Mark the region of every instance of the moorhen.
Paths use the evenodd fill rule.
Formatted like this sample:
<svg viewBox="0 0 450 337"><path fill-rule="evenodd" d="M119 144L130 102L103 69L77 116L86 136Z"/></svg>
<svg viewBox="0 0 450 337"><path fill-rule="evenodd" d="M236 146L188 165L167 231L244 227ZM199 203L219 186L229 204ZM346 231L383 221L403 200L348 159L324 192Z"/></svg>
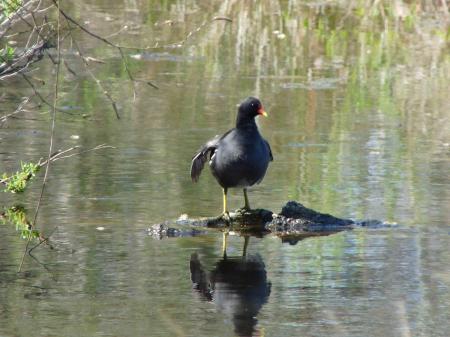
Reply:
<svg viewBox="0 0 450 337"><path fill-rule="evenodd" d="M244 209L250 209L247 193L247 187L251 186L261 181L265 175L269 162L273 160L271 149L269 143L260 135L255 121L255 117L260 115L267 116L259 99L252 97L248 97L239 105L236 122L236 127L230 130L221 136L217 136L210 140L204 145L199 150L193 157L191 167L191 177L193 182L197 182L206 161L210 159L209 163L212 173L223 189L223 215L229 216L227 206L227 194L228 188L243 188L245 203Z"/></svg>
<svg viewBox="0 0 450 337"><path fill-rule="evenodd" d="M191 253L190 264L191 280L193 285L193 289L197 291L203 299L213 303L219 311L227 318L231 318L237 336L262 336L263 334L257 325L258 321L257 316L264 304L268 301L271 291L271 282L268 278L265 264L262 258L259 254L242 257L224 257L215 264L214 269L208 270L199 258L199 253Z"/></svg>

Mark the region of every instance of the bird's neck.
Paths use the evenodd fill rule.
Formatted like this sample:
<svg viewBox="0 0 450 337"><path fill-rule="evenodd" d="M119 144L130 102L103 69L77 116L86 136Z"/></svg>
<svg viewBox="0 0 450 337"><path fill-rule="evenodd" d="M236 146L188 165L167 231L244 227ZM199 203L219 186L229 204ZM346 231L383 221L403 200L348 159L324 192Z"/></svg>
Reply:
<svg viewBox="0 0 450 337"><path fill-rule="evenodd" d="M254 117L249 118L245 118L238 116L236 122L236 127L237 129L254 130L252 129L257 130L257 126Z"/></svg>

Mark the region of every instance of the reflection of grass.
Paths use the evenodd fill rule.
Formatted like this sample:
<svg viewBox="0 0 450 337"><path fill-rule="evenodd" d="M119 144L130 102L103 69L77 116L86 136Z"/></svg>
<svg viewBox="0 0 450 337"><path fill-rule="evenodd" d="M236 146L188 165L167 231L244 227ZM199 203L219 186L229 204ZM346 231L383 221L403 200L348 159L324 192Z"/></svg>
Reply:
<svg viewBox="0 0 450 337"><path fill-rule="evenodd" d="M20 232L22 239L28 239L39 238L40 234L38 230L32 228L32 226L29 222L26 217L26 212L23 206L14 206L7 209L2 213L0 215L0 220L4 223L8 222L15 225L16 231Z"/></svg>
<svg viewBox="0 0 450 337"><path fill-rule="evenodd" d="M417 67L429 68L430 63L445 54L448 27L445 8L430 1L391 1L385 0L288 2L273 0L256 2L228 2L224 5L205 6L205 1L194 1L193 7L205 9L201 11L192 10L192 15L186 14L184 22L176 22L181 29L167 29L166 25L158 24L170 17L178 17L181 9L163 5L159 16L154 12L147 26L163 42L182 40L184 35L218 12L233 19L232 23L216 23L195 36L184 48L171 50L175 54L183 52L195 57L203 57L202 67L199 74L197 67L188 67L182 70L201 78L226 78L230 76L256 76L254 83L258 93L260 86L260 76L270 76L281 79L287 76L307 77L312 80L330 76L341 79L344 84L352 71L361 82L382 73L390 75L393 67L399 64L405 65L404 75L412 76ZM238 87L234 95L239 96L243 88ZM186 12L191 10L187 4Z"/></svg>
<svg viewBox="0 0 450 337"><path fill-rule="evenodd" d="M427 190L430 168L420 175L413 169L419 164L423 166L448 143L448 74L450 70L448 14L438 2L429 0L287 1L276 0L211 2L204 0L194 0L175 7L169 2L156 2L159 10L149 10L144 20L139 41L142 45L165 44L183 40L186 35L219 13L232 19L231 23L215 22L196 34L181 48L161 49L171 55L189 57L193 62L147 61L129 60L133 72L142 76L156 77L166 86L157 99L143 94L136 96L136 106L129 118L138 131L144 122L152 127L173 130L212 128L218 131L231 124L235 114L229 102L236 102L247 94L260 95L273 108L275 117L268 120L265 132L278 156L271 169L289 177L289 189L286 194L332 213L343 195L354 203L364 204L364 199L378 187L380 204L385 197L385 204L394 205L397 198L419 200L418 192ZM178 137L160 137L151 163L156 169L158 161L177 168L190 159ZM175 195L192 192L193 188L174 173L171 180L162 174L152 176L153 183L169 187ZM74 100L92 110L98 107L99 93L82 83ZM99 79L126 79L126 73L118 62L110 62L101 67ZM327 146L318 153L310 148L287 149L282 147L292 142L323 143ZM112 81L111 88L123 102L128 102L131 93L123 88L123 81ZM94 191L97 185L94 177L80 173L82 192ZM299 164L281 166L277 159L288 153L295 153ZM123 158L112 158L103 177L111 180L110 173ZM404 184L414 194L403 197L400 192ZM205 197L216 190L216 184L205 188ZM218 107L218 111L230 111L229 115L213 113L211 107ZM113 125L101 129L108 135L113 135ZM98 137L99 129L92 129L87 137ZM388 186L372 181L384 178ZM102 55L104 48L99 46L95 55ZM356 207L362 217L365 213L363 207ZM146 8L146 2L139 0L137 5ZM375 178L368 177L368 170L375 173ZM183 202L191 196L182 195ZM376 144L374 149L365 144ZM156 187L154 198L159 197ZM142 177L148 172L142 169Z"/></svg>

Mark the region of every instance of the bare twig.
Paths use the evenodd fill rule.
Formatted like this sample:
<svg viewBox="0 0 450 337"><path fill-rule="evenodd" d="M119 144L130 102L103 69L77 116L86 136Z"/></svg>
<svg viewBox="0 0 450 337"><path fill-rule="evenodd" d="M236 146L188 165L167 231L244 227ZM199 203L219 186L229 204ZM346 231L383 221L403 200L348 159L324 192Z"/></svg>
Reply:
<svg viewBox="0 0 450 337"><path fill-rule="evenodd" d="M86 57L84 56L82 51L76 40L72 37L71 21L66 18L67 24L69 28L69 34L70 34L72 38L72 42L77 50L81 59L86 70L93 79L100 89L101 91L107 98L110 102L115 113L117 119L121 119L117 108L117 104L110 93L106 89L103 85L101 81L96 77L90 68Z"/></svg>
<svg viewBox="0 0 450 337"><path fill-rule="evenodd" d="M51 158L52 162L57 160L64 159L90 152L103 149L115 149L115 147L105 144L102 144L98 145L93 148L70 154L71 155L62 156L62 154L64 154L68 152L68 150L59 153ZM77 146L70 149L69 150L72 150L80 147ZM42 165L46 165L46 162L43 162Z"/></svg>
<svg viewBox="0 0 450 337"><path fill-rule="evenodd" d="M93 148L73 153L67 155L67 153L71 152L76 149L80 149L80 146L76 146L63 150L59 150L51 155L50 159L48 159L42 162L41 163L41 159L38 164L41 167L45 166L49 162L53 162L62 159L64 159L90 152L103 149L115 149L115 147L105 144L102 144L98 145Z"/></svg>
<svg viewBox="0 0 450 337"><path fill-rule="evenodd" d="M49 238L51 237L58 227L56 226L50 234L46 237L40 236L39 239L39 243L32 247L29 251L29 255L31 255L32 251L42 244L44 244L48 245L51 249L55 248L49 243Z"/></svg>
<svg viewBox="0 0 450 337"><path fill-rule="evenodd" d="M56 121L56 117L57 105L59 93L59 81L61 60L60 37L60 15L58 12L57 19L57 32L56 30L57 38L57 56L58 62L56 66L56 71L54 93L54 97L52 111L52 119L51 130L47 163L44 176L41 190L40 195L38 200L34 217L32 224L32 228L36 228L36 223L44 193L50 167L50 160L52 155L53 149L54 137ZM31 236L29 236L24 252L19 268L19 273L21 269L24 261L25 255L28 249L31 240Z"/></svg>
<svg viewBox="0 0 450 337"><path fill-rule="evenodd" d="M128 62L126 57L123 51L125 49L138 50L142 51L162 48L160 47L147 47L143 48L126 46L120 45L110 41L107 37L103 37L93 32L84 26L79 23L73 18L69 15L57 4L57 0L52 0L54 4L58 9L61 14L66 20L74 25L85 33L94 38L99 40L108 45L118 50L119 53L125 68L125 70L130 80L133 84L134 100L136 97L136 93L135 82L143 82L156 89L160 88L150 80L145 80L135 79L129 68ZM198 27L193 31L189 32L187 36L182 40L177 43L169 44L162 47L183 46L191 37L191 36L200 31L209 23L217 21L222 21L233 22L230 18L221 16L217 16L209 21L205 21ZM114 101L111 98L110 101Z"/></svg>
<svg viewBox="0 0 450 337"><path fill-rule="evenodd" d="M27 49L22 53L16 56L12 62L8 62L4 57L0 56L0 58L4 65L0 67L0 80L4 80L9 77L15 76L22 71L26 69L32 64L42 59L43 54L44 50L48 48L48 45L46 41L40 40L35 44Z"/></svg>
<svg viewBox="0 0 450 337"><path fill-rule="evenodd" d="M65 59L63 61L64 65L69 72L74 76L77 76L76 72L71 68Z"/></svg>
<svg viewBox="0 0 450 337"><path fill-rule="evenodd" d="M46 163L52 162L58 160L62 155L72 151L79 148L81 146L76 146L63 150L59 150L51 154L50 158L48 158L44 161L40 161L43 159L41 158L38 163L39 167L43 167L44 166L48 164Z"/></svg>
<svg viewBox="0 0 450 337"><path fill-rule="evenodd" d="M134 77L129 69L128 62L123 51L123 47L112 42L108 39L101 36L91 31L79 23L69 15L65 11L60 8L59 4L57 4L57 0L52 0L55 5L58 9L62 16L69 22L73 24L84 32L92 37L97 39L110 46L117 49L119 53L125 68L127 74L130 80L133 84L133 94L135 100L137 93L136 92L135 81ZM156 85L152 84L151 87L157 87ZM116 112L117 107L115 107ZM146 81L151 82L152 81Z"/></svg>
<svg viewBox="0 0 450 337"><path fill-rule="evenodd" d="M0 125L3 125L6 121L7 119L20 112L24 111L24 108L29 101L35 96L33 95L30 96L25 98L24 98L14 112L10 113L0 117Z"/></svg>
<svg viewBox="0 0 450 337"><path fill-rule="evenodd" d="M42 0L39 0L38 3L35 8L27 8L28 4L33 2L34 1L30 1L30 2L26 4L22 4L22 7L15 11L12 17L15 17L15 20L24 22L26 25L32 29L32 31L29 37L29 41L30 40L35 30L37 33L38 38L46 39L42 36L41 37L42 30L42 28L40 32L36 30L43 27L44 25L41 26L37 24L34 14L39 8ZM28 21L28 17L32 17L33 24L32 24ZM23 9L26 7L27 7L24 11ZM28 40L27 45L27 47L29 42ZM9 25L8 29L11 27ZM47 9L50 8L49 6Z"/></svg>
<svg viewBox="0 0 450 337"><path fill-rule="evenodd" d="M39 8L41 1L42 0L33 0L26 2L24 1L16 11L10 16L0 23L0 38L2 38L14 24L20 20L20 16L24 17L28 16L30 11L32 11L32 9L33 5L37 3L37 5L35 9Z"/></svg>
<svg viewBox="0 0 450 337"><path fill-rule="evenodd" d="M205 21L199 26L195 29L189 32L184 39L178 42L171 45L172 46L176 46L180 47L184 45L191 37L199 32L209 24L210 24L216 21L223 21L232 22L232 19L225 17L217 16L212 19L208 21Z"/></svg>
<svg viewBox="0 0 450 337"><path fill-rule="evenodd" d="M26 80L26 81L32 89L34 93L42 102L50 107L54 107L52 105L52 103L48 102L48 100L42 96L33 83L27 75L21 72L18 73ZM57 111L65 112L63 110L57 108Z"/></svg>
<svg viewBox="0 0 450 337"><path fill-rule="evenodd" d="M68 153L80 148L80 146L74 146L64 150L59 150L51 154L50 158L43 161L43 158L40 159L37 164L40 168L46 166L49 162L53 162L62 159L64 159L76 156L90 152L98 150L107 149L115 149L115 147L105 144L101 144L92 148L73 153L68 154ZM12 177L8 177L0 180L0 184L6 184ZM32 177L30 176L28 179Z"/></svg>

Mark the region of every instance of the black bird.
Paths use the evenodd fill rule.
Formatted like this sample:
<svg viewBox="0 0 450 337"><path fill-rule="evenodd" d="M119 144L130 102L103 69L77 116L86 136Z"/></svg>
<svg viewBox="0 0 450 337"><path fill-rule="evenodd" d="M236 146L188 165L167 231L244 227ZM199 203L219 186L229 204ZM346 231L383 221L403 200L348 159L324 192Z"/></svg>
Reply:
<svg viewBox="0 0 450 337"><path fill-rule="evenodd" d="M228 216L227 201L227 194L228 188L243 188L245 203L244 209L250 209L246 188L262 181L265 174L269 163L273 158L269 143L260 135L254 118L259 115L268 116L258 98L248 97L239 105L236 122L236 127L230 130L221 136L217 136L206 143L193 157L191 167L191 177L193 182L197 182L206 161L210 159L209 163L212 173L223 189L223 214Z"/></svg>
<svg viewBox="0 0 450 337"><path fill-rule="evenodd" d="M267 302L271 292L271 283L267 276L266 268L264 262L259 254L240 257L224 257L216 263L213 270L208 271L201 262L197 253L192 253L190 260L190 264L191 280L193 284L193 288L206 300L214 303L218 309L232 320L237 336L261 336L261 332L257 327L257 316L263 306Z"/></svg>

